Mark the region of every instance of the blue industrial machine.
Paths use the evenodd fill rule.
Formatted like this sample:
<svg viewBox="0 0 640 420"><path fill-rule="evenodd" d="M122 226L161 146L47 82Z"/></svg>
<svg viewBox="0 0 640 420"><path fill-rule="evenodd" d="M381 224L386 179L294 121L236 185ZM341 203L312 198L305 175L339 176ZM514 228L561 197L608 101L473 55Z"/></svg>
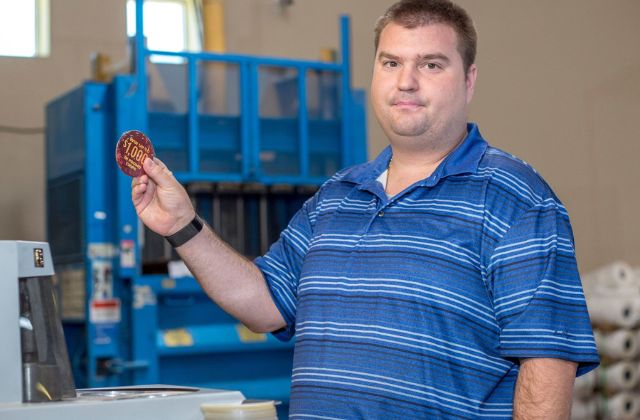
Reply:
<svg viewBox="0 0 640 420"><path fill-rule="evenodd" d="M49 103L46 110L47 216L48 237L55 263L63 323L76 384L79 388L162 383L240 390L249 398L264 398L288 401L293 344L279 342L269 335L252 333L212 303L192 277L166 269L175 255L162 238L143 228L130 201L131 179L117 170L113 153L118 136L126 130L137 129L148 133L156 152L188 190L200 214L235 248L250 258L264 253L299 207L335 170L366 160L365 104L364 93L350 88L349 23L347 16L341 19L341 63L333 63L225 54L151 51L142 45L142 1L137 2L135 73L117 76L109 83L87 82ZM171 64L154 63L153 56L174 57Z"/></svg>

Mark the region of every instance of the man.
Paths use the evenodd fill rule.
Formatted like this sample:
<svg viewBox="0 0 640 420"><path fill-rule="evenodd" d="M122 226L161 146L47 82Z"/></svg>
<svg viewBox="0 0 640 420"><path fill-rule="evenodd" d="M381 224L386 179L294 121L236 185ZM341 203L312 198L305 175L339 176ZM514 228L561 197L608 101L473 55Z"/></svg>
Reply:
<svg viewBox="0 0 640 420"><path fill-rule="evenodd" d="M545 182L527 164L485 143L476 125L467 123L468 106L473 95L477 72L475 63L476 34L467 12L446 0L404 0L392 6L378 22L371 99L377 117L391 144L374 161L343 170L330 179L302 208L267 254L253 263L238 255L207 227L201 230L186 193L160 161L145 161L147 175L133 181L132 198L141 220L154 231L171 238L182 258L215 302L255 331L272 332L282 340L296 336L290 418L514 418L569 419L574 376L595 368L598 359L575 261L572 232L566 211Z"/></svg>

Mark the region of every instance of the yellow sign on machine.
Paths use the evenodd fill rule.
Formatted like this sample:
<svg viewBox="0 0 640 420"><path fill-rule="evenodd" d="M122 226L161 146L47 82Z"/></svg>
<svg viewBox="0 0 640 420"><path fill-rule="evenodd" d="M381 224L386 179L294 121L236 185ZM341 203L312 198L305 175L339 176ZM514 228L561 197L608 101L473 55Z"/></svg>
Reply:
<svg viewBox="0 0 640 420"><path fill-rule="evenodd" d="M183 328L175 329L165 330L163 333L163 338L164 344L168 347L186 347L193 346L194 342L192 335L188 330Z"/></svg>

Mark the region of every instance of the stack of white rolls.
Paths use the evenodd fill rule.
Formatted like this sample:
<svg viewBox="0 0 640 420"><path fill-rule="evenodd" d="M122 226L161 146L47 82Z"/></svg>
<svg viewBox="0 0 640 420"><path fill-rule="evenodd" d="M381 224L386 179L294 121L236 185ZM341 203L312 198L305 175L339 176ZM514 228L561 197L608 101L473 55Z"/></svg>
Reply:
<svg viewBox="0 0 640 420"><path fill-rule="evenodd" d="M601 366L596 370L575 380L572 420L623 420L640 419L640 271L623 262L615 262L582 276L582 282L601 360Z"/></svg>

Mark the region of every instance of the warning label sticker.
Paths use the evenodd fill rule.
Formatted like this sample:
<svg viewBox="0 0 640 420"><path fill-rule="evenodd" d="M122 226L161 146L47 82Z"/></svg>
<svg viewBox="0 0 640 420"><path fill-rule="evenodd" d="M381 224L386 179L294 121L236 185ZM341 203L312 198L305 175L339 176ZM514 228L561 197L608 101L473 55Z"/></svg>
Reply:
<svg viewBox="0 0 640 420"><path fill-rule="evenodd" d="M118 323L121 319L121 304L120 299L115 298L111 299L95 299L90 302L90 321L93 323L98 323L102 324L109 323Z"/></svg>

